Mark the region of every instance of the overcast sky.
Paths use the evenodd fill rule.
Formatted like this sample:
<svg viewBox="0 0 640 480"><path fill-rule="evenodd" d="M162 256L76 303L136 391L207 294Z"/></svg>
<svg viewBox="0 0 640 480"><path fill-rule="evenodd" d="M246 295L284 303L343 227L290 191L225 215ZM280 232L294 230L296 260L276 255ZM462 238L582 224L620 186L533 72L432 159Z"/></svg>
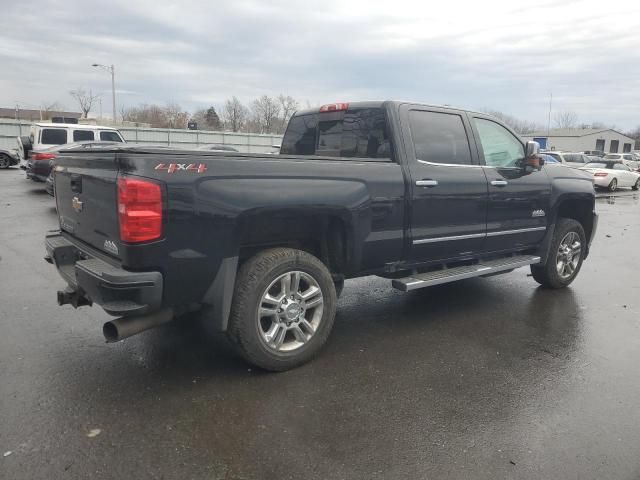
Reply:
<svg viewBox="0 0 640 480"><path fill-rule="evenodd" d="M402 99L476 109L491 108L546 125L550 90L553 94L553 111L575 110L581 122L603 121L628 130L640 124L640 3L636 1L560 1L500 2L491 0L457 1L293 1L193 1L113 0L98 3L76 0L15 2L0 0L0 106L13 106L18 102L26 107L56 101L70 109L78 110L67 91L80 86L103 94L104 114L111 113L110 79L107 73L89 66L93 63L115 64L118 105L177 102L190 111L213 104L218 107L233 94L248 103L258 95L283 93L314 105L331 102L376 99Z"/></svg>

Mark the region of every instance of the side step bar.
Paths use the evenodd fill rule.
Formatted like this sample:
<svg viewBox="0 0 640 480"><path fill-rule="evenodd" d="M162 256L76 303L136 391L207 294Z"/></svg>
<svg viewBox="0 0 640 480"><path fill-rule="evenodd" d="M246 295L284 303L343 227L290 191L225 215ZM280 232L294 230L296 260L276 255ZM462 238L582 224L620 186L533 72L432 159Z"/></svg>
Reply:
<svg viewBox="0 0 640 480"><path fill-rule="evenodd" d="M514 256L491 260L484 261L474 265L454 267L425 273L412 275L408 277L393 280L391 285L395 288L402 291L409 291L430 286L441 284L474 277L487 276L502 272L504 273L523 266L540 263L540 256L524 255Z"/></svg>

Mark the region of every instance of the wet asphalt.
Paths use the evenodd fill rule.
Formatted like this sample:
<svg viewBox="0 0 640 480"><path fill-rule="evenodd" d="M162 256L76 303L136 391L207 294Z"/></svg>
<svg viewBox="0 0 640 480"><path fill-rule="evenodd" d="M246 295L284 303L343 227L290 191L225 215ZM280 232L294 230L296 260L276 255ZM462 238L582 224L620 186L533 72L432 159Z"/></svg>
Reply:
<svg viewBox="0 0 640 480"><path fill-rule="evenodd" d="M329 342L315 361L293 371L273 375L252 368L235 356L222 337L209 331L204 320L192 319L158 328L116 344L104 344L100 327L108 316L98 308L57 307L55 291L64 286L54 268L43 261L43 233L57 226L53 199L16 169L0 172L0 479L110 478L205 479L431 479L443 478L522 479L640 479L640 197L630 191L599 199L600 225L590 257L572 287L557 292L538 288L525 269L486 279L475 279L408 293L393 291L389 281L370 277L347 282Z"/></svg>

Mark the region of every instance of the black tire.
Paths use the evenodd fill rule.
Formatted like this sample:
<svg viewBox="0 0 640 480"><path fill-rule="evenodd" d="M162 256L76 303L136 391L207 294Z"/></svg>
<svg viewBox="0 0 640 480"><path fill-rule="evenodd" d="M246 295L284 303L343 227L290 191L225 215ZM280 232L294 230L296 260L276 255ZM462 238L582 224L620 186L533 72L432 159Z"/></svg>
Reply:
<svg viewBox="0 0 640 480"><path fill-rule="evenodd" d="M584 230L581 224L574 219L566 218L560 218L557 222L549 252L549 256L545 265L531 265L531 272L534 279L544 287L556 289L563 288L571 284L578 274L582 265L587 245ZM580 240L581 248L577 265L570 276L563 278L558 271L558 256L561 243L571 232L576 233Z"/></svg>
<svg viewBox="0 0 640 480"><path fill-rule="evenodd" d="M632 190L636 191L640 189L640 177L636 182L634 186L633 185Z"/></svg>
<svg viewBox="0 0 640 480"><path fill-rule="evenodd" d="M615 192L617 189L617 183L618 183L616 178L613 178L608 187L608 190L611 192Z"/></svg>
<svg viewBox="0 0 640 480"><path fill-rule="evenodd" d="M326 342L334 323L336 307L336 293L334 283L330 273L324 264L314 256L304 251L286 248L275 248L261 252L245 262L240 268L236 280L227 334L241 356L250 363L266 370L275 371L284 371L298 366L312 359ZM301 272L310 276L318 285L323 303L316 330L305 343L291 351L278 351L264 341L262 320L258 313L263 301L263 295L274 281L286 273L295 271Z"/></svg>
<svg viewBox="0 0 640 480"><path fill-rule="evenodd" d="M12 162L10 157L6 154L0 153L0 169L7 169L10 167Z"/></svg>

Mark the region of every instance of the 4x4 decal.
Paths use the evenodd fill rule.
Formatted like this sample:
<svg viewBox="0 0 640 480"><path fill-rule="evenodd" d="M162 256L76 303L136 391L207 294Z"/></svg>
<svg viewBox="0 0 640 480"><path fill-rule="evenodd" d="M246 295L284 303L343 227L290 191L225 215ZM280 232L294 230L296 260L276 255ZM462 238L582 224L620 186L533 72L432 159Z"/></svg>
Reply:
<svg viewBox="0 0 640 480"><path fill-rule="evenodd" d="M159 171L166 170L170 174L180 171L195 172L199 174L204 173L207 169L206 165L201 163L196 165L197 164L180 164L172 163L168 164L160 163L154 169Z"/></svg>

